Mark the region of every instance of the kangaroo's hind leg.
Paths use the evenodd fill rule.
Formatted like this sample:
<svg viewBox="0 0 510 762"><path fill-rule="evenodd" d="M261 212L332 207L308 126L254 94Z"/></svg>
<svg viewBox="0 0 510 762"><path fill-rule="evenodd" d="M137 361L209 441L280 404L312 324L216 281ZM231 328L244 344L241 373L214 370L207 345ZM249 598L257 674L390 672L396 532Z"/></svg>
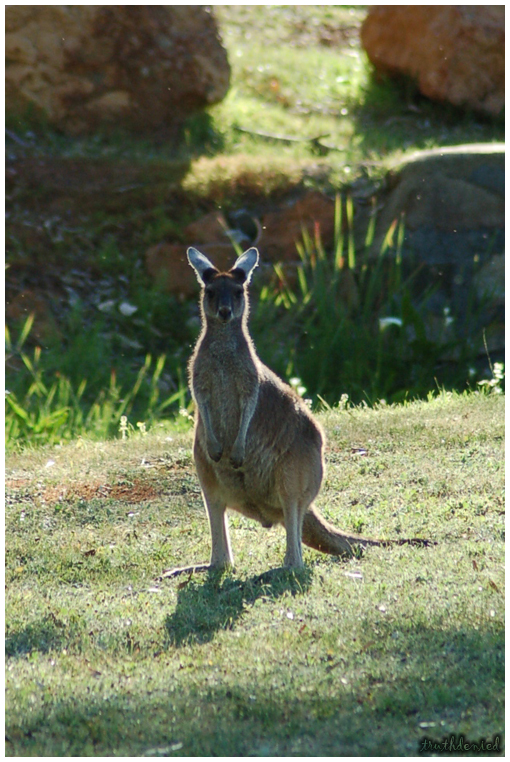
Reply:
<svg viewBox="0 0 510 762"><path fill-rule="evenodd" d="M203 498L209 521L212 546L210 568L224 568L233 566L233 557L231 549L228 526L228 520L226 512L227 505L221 486L218 481L213 467L207 459L199 443L195 442L194 454L196 467L202 491Z"/></svg>
<svg viewBox="0 0 510 762"><path fill-rule="evenodd" d="M287 547L283 566L294 568L303 568L302 545L303 523L308 510L320 488L322 476L322 461L320 447L307 446L300 442L291 450L291 457L282 462L279 475L279 498L283 509L284 521L287 537Z"/></svg>
<svg viewBox="0 0 510 762"><path fill-rule="evenodd" d="M284 559L284 566L288 568L303 568L302 549L301 541L303 520L306 507L304 511L297 501L290 501L284 508L284 522L286 533L286 553Z"/></svg>
<svg viewBox="0 0 510 762"><path fill-rule="evenodd" d="M227 568L233 566L233 557L230 542L228 524L228 518L226 512L226 503L216 495L208 494L204 492L204 500L209 520L211 535L212 547L210 565L211 568Z"/></svg>

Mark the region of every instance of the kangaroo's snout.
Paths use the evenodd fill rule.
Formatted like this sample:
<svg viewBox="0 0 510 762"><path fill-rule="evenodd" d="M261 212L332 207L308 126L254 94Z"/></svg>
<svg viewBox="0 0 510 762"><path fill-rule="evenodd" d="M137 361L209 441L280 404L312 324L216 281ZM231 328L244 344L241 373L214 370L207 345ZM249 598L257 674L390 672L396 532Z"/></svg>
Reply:
<svg viewBox="0 0 510 762"><path fill-rule="evenodd" d="M221 305L218 310L218 316L222 322L226 323L230 321L233 315L231 307L227 305Z"/></svg>

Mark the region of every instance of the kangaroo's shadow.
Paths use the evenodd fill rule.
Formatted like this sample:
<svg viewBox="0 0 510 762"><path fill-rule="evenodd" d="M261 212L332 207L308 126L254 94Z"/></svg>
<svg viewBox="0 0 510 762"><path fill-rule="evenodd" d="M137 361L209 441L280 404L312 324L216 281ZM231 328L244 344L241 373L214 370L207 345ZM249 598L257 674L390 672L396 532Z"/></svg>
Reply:
<svg viewBox="0 0 510 762"><path fill-rule="evenodd" d="M175 611L166 617L165 626L167 630L170 645L177 646L194 642L203 643L212 640L216 632L223 629L233 629L237 621L250 605L262 597L274 600L289 592L293 595L303 593L310 587L313 576L313 570L307 567L299 570L291 570L280 568L243 580L236 579L219 572L209 572L204 580L191 579L181 584Z"/></svg>

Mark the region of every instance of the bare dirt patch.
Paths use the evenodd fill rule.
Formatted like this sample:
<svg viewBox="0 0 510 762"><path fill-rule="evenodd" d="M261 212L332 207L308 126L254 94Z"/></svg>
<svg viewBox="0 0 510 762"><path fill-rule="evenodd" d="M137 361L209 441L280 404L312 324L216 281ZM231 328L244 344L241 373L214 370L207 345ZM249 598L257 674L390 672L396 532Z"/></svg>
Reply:
<svg viewBox="0 0 510 762"><path fill-rule="evenodd" d="M155 486L141 480L123 484L109 484L98 480L91 483L60 484L47 486L41 490L37 490L37 495L50 505L64 502L75 502L81 500L90 500L96 498L106 498L118 500L127 500L131 503L140 503L161 497L161 491L156 490ZM22 489L26 495L26 491L30 484L29 479L7 479L6 484L6 489L15 492Z"/></svg>

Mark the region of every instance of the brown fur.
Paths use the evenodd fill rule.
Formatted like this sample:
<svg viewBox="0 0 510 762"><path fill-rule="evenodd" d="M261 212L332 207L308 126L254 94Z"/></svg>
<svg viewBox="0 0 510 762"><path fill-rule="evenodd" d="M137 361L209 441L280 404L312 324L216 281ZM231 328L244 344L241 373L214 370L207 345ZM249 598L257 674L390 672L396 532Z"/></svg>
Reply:
<svg viewBox="0 0 510 762"><path fill-rule="evenodd" d="M196 407L194 458L210 523L212 541L211 568L234 565L228 531L226 508L230 508L269 527L275 524L283 524L288 535L284 566L297 568L303 566L301 541L319 551L336 555L352 555L354 546L377 545L386 543L339 531L323 519L312 504L320 489L324 471L324 433L302 399L261 362L257 355L247 329L248 303L247 287L253 270L258 262L258 252L252 248L242 256L228 273L219 273L205 257L191 248L187 254L204 288L201 297L202 331L189 364L189 380ZM166 574L171 576L184 570L176 569ZM202 565L185 570L208 568Z"/></svg>

